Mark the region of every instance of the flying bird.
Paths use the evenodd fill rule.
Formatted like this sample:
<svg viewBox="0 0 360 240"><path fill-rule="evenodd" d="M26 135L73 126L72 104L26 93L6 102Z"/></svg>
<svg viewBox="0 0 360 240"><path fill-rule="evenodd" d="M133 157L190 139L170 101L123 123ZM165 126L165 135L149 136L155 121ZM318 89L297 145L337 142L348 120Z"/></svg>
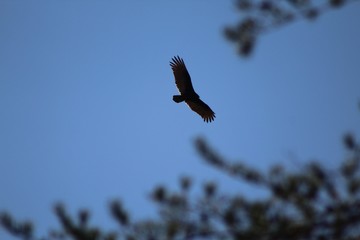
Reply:
<svg viewBox="0 0 360 240"><path fill-rule="evenodd" d="M176 85L180 94L181 95L173 95L173 99L176 103L185 102L193 111L197 113L203 118L204 122L210 122L214 120L215 114L209 106L201 100L199 96L195 91L192 85L191 78L187 70L183 59L178 56L175 56L170 63L175 79Z"/></svg>

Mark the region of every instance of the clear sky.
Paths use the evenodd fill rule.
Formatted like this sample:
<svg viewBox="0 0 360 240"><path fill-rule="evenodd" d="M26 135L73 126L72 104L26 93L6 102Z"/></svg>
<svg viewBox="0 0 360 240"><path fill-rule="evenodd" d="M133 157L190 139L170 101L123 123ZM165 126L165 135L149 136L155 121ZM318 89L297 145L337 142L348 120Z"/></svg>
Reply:
<svg viewBox="0 0 360 240"><path fill-rule="evenodd" d="M0 0L0 210L10 211L17 219L33 219L41 236L51 226L57 226L52 207L55 202L63 201L73 214L78 208L91 208L92 222L107 226L111 222L107 207L109 200L120 197L134 218L152 217L155 211L148 195L155 185L162 184L175 188L181 175L193 176L198 187L206 180L216 180L224 191L247 191L235 182L204 164L194 148L194 138L204 136L216 150L231 160L241 160L250 165L265 170L268 165L283 163L291 167L316 159L330 167L338 164L346 154L340 141L345 132L354 132L360 139L360 112L358 106L360 99L360 4L354 3L337 10L330 11L315 21L300 21L261 36L252 58L242 59L236 54L234 46L225 40L222 34L223 27L236 22L238 16L232 1L194 1L36 0L30 1ZM172 101L172 95L177 93L169 62L174 55L182 56L192 77L194 87L202 98L216 113L215 121L207 124L184 104L177 104ZM0 239L11 238L0 229Z"/></svg>

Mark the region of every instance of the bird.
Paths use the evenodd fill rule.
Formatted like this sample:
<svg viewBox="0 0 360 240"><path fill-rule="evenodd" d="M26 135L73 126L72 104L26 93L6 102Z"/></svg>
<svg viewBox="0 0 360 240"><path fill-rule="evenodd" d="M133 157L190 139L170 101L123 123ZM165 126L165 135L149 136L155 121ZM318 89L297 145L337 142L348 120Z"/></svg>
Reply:
<svg viewBox="0 0 360 240"><path fill-rule="evenodd" d="M191 78L188 72L183 59L178 56L174 56L171 60L170 63L175 79L175 83L180 94L180 95L173 95L173 101L177 103L185 102L192 110L198 114L203 118L204 122L212 122L215 118L215 114L211 108L207 104L201 100L199 95L195 91L192 84Z"/></svg>

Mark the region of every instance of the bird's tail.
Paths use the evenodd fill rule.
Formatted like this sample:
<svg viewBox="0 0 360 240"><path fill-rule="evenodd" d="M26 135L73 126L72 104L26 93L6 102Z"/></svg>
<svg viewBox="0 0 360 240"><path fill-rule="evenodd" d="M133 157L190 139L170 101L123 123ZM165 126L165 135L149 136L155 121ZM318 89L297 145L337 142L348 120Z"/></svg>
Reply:
<svg viewBox="0 0 360 240"><path fill-rule="evenodd" d="M185 100L184 99L181 95L174 95L173 97L173 101L177 102L175 103L179 103Z"/></svg>

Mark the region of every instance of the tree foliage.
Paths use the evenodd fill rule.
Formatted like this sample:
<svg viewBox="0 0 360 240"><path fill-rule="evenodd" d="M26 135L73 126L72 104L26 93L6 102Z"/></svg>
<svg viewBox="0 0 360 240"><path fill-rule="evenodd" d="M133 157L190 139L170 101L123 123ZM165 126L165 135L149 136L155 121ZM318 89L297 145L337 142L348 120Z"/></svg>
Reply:
<svg viewBox="0 0 360 240"><path fill-rule="evenodd" d="M109 207L112 216L120 228L113 231L102 230L101 226L90 226L90 211L80 210L76 216L71 216L63 205L58 204L54 207L54 211L61 225L60 229L51 230L46 237L38 238L33 235L33 226L31 222L20 222L14 219L7 213L0 213L0 225L10 233L22 239L45 239L58 240L63 239L86 240L142 239L146 240L157 239L261 239L267 240L276 239L360 239L360 145L351 134L346 134L343 141L348 152L345 160L341 161L337 169L328 169L316 162L311 162L294 172L285 169L279 165L273 166L268 172L263 173L240 162L229 161L215 152L204 139L197 139L195 144L204 161L220 171L240 181L252 184L254 188L264 188L268 196L251 200L241 191L230 193L221 193L216 183L210 182L204 184L202 194L196 198L190 196L193 184L191 179L187 177L181 178L179 184L179 190L172 191L163 186L155 187L151 194L153 202L157 205L159 212L158 216L151 220L133 221L128 212L119 201L112 202Z"/></svg>
<svg viewBox="0 0 360 240"><path fill-rule="evenodd" d="M236 6L239 12L240 18L239 22L233 26L226 27L224 31L226 38L237 46L238 52L241 56L249 56L252 52L260 35L279 27L284 26L297 20L304 19L313 21L322 14L330 10L339 8L347 4L359 0L323 0L319 1L311 0L236 0Z"/></svg>

